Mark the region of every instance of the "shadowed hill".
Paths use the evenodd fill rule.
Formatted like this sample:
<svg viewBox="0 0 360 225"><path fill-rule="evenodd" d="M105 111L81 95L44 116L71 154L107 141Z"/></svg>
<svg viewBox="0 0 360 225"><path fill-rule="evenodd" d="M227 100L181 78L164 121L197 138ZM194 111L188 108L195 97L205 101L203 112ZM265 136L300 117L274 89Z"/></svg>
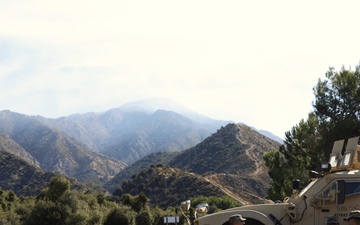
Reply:
<svg viewBox="0 0 360 225"><path fill-rule="evenodd" d="M156 167L154 166L135 175L130 179L123 182L120 189L117 190L118 194L121 189L121 193L129 193L133 195L137 195L140 193L144 193L150 200L150 204L165 208L171 206L178 207L179 202L197 196L217 196L219 197L225 195L221 189L213 185L201 176L194 173L191 173L174 168Z"/></svg>
<svg viewBox="0 0 360 225"><path fill-rule="evenodd" d="M0 189L7 190L11 190L18 196L36 196L40 194L42 190L46 187L54 176L64 176L59 173L47 172L36 166L32 165L20 157L6 151L0 150ZM67 177L71 185L71 189L81 190L85 192L102 193L106 191L100 187L93 184L84 184L75 180L75 179L71 177Z"/></svg>
<svg viewBox="0 0 360 225"><path fill-rule="evenodd" d="M5 190L13 190L16 195L38 195L40 192L46 185L54 174L52 173L47 173L42 170L41 169L31 165L27 162L17 156L5 151L0 151L0 187Z"/></svg>
<svg viewBox="0 0 360 225"><path fill-rule="evenodd" d="M153 166L167 166L173 158L180 154L180 152L159 152L157 153L153 153L146 156L140 160L139 160L130 166L125 168L116 175L115 175L113 179L112 179L103 186L112 193L113 193L118 186L122 183L122 181L129 179L134 175L138 175L141 171L146 170Z"/></svg>

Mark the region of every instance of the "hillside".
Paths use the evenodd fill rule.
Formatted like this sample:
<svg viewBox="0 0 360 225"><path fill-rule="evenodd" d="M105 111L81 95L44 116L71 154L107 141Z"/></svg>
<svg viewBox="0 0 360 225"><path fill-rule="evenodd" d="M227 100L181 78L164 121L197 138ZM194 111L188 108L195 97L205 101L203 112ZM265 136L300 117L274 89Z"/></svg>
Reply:
<svg viewBox="0 0 360 225"><path fill-rule="evenodd" d="M229 195L243 204L253 204L266 202L265 198L269 184L269 179L266 167L263 160L263 154L269 150L278 148L280 144L268 138L249 127L242 124L230 124L221 128L215 133L194 147L171 156L167 153L159 154L151 154L126 169L133 172L131 179L129 179L130 173L121 172L108 182L104 187L112 192L117 187L121 187L122 181L126 188L127 182L133 183L133 178L145 173L144 165L155 165L155 162L161 162L162 165L173 169L180 168L182 172L190 171L186 173L201 175L202 179L216 187L224 194ZM145 187L155 185L150 182L148 183L142 183ZM142 190L133 186L132 193ZM181 191L183 194L188 192L178 189L173 190ZM167 193L170 195L179 193Z"/></svg>
<svg viewBox="0 0 360 225"><path fill-rule="evenodd" d="M8 111L2 111L0 114L0 122L3 126L0 127L0 131L4 133L20 146L38 162L40 167L45 171L58 172L77 179L82 182L93 182L99 184L105 183L126 166L123 162L115 159L98 154L94 152L86 146L80 143L66 134L50 128L36 120L32 117Z"/></svg>
<svg viewBox="0 0 360 225"><path fill-rule="evenodd" d="M280 145L280 144L251 129L250 127L242 124L229 124L226 126L221 128L215 133L196 146L185 151L174 159L169 165L171 166L189 170L199 174L212 173L224 173L239 174L252 172L255 175L259 174L266 167L262 159L264 153L272 149L277 149Z"/></svg>
<svg viewBox="0 0 360 225"><path fill-rule="evenodd" d="M30 164L20 157L6 151L0 150L0 189L5 190L11 190L18 196L35 196L39 195L43 188L46 187L54 176L65 176L59 173L50 172L46 172L40 168ZM104 193L105 189L93 184L84 184L71 177L67 177L71 185L71 189L82 190L83 192L94 193Z"/></svg>
<svg viewBox="0 0 360 225"><path fill-rule="evenodd" d="M179 202L190 198L202 195L203 196L221 196L225 195L220 189L209 182L206 179L199 175L174 168L156 167L154 166L141 172L137 175L135 175L130 179L122 183L120 190L124 193L129 193L133 195L136 195L143 192L150 200L150 204L165 208L171 206L177 206Z"/></svg>
<svg viewBox="0 0 360 225"><path fill-rule="evenodd" d="M1 133L0 134L0 151L5 151L13 154L23 159L29 163L34 166L40 167L40 163L30 154L14 141L9 137Z"/></svg>
<svg viewBox="0 0 360 225"><path fill-rule="evenodd" d="M262 198L266 195L270 180L268 175L268 171L263 159L263 155L268 151L272 149L278 149L280 144L268 138L249 127L242 124L229 124L221 129L198 145L185 151L174 159L169 166L188 170L198 174L209 175L208 179L220 184L225 188L232 191L235 195L244 197L245 192ZM253 202L253 200L248 201Z"/></svg>
<svg viewBox="0 0 360 225"><path fill-rule="evenodd" d="M122 183L122 181L129 179L134 175L138 175L141 171L146 170L152 166L158 166L160 165L165 167L166 166L178 155L182 153L180 152L159 152L157 153L153 153L146 156L129 166L122 170L103 186L111 193L113 193L118 186Z"/></svg>
<svg viewBox="0 0 360 225"><path fill-rule="evenodd" d="M0 185L1 189L8 190L13 190L16 195L38 195L50 180L50 178L55 174L51 173L47 173L23 160L19 157L7 152L0 150Z"/></svg>

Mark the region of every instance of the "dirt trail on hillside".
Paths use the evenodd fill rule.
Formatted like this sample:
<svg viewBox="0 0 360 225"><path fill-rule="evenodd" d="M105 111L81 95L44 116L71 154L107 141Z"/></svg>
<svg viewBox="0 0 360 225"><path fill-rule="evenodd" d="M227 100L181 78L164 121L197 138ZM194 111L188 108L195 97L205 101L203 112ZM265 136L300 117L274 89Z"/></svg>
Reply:
<svg viewBox="0 0 360 225"><path fill-rule="evenodd" d="M257 203L264 203L268 201L252 193L247 191L244 189L240 190L243 196L241 196L235 192L220 183L221 179L221 176L228 176L225 174L213 174L205 177L204 177L206 181L210 182L210 183L219 188L227 195L234 199L243 205L247 205L254 204L254 200Z"/></svg>
<svg viewBox="0 0 360 225"><path fill-rule="evenodd" d="M256 176L264 172L262 167L261 164L260 164L256 154L254 151L255 151L255 146L252 144L251 143L249 148L245 150L245 154L253 161L256 167L255 171L250 174L250 176ZM241 140L239 135L237 135L237 139L243 144L249 144Z"/></svg>
<svg viewBox="0 0 360 225"><path fill-rule="evenodd" d="M216 179L214 179L216 175L210 175L206 177L205 176L205 180L209 182L215 186L219 188L227 195L231 197L243 205L249 205L249 202L248 202L240 197L236 194L234 193L230 190L217 182Z"/></svg>

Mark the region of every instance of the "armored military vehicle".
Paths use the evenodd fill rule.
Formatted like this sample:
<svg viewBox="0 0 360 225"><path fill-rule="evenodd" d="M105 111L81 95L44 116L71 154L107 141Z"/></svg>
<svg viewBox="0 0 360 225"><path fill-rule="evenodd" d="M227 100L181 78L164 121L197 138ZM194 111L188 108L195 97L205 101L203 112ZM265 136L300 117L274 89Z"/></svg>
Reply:
<svg viewBox="0 0 360 225"><path fill-rule="evenodd" d="M359 137L347 139L347 142L340 140L335 142L328 162L322 165L322 172L317 173L313 172L311 178L311 182L304 188L300 191L300 186L298 181L293 182L293 192L292 196L286 198L280 203L249 205L233 208L200 217L194 220L194 225L227 225L230 215L239 214L246 218L245 225L288 225L292 224L305 225L325 225L328 217L337 217L340 225L344 225L348 223L345 219L350 211L360 208L360 147L358 144Z"/></svg>

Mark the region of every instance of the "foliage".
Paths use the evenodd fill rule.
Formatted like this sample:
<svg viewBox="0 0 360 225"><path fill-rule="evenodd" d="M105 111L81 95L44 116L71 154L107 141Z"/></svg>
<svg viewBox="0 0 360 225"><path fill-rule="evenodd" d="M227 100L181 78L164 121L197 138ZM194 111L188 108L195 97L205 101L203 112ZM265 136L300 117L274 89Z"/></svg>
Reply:
<svg viewBox="0 0 360 225"><path fill-rule="evenodd" d="M133 196L129 194L125 194L121 199L122 204L126 205L131 207L134 211L139 212L144 209L148 201L148 198L142 193L137 196Z"/></svg>
<svg viewBox="0 0 360 225"><path fill-rule="evenodd" d="M154 167L160 165L167 166L173 159L174 158L182 152L177 151L179 152L158 152L149 154L145 156L141 159L137 161L133 164L120 171L115 177L105 184L104 187L112 192L117 191L115 190L120 188L117 185L122 183L124 180L132 178L137 174L144 170L146 170L150 167ZM118 195L121 196L121 194Z"/></svg>
<svg viewBox="0 0 360 225"><path fill-rule="evenodd" d="M0 191L0 206L1 204L0 211L0 224L19 224L19 216L14 213L13 210L13 203L9 201L8 200L8 196L9 192L5 192L1 190Z"/></svg>
<svg viewBox="0 0 360 225"><path fill-rule="evenodd" d="M323 138L327 148L331 150L331 147L334 140L342 139L346 139L350 137L358 136L360 132L360 65L357 65L354 72L343 68L338 72L331 68L329 70L326 74L326 80L322 81L320 79L314 90L315 95L314 112L320 122L318 131Z"/></svg>
<svg viewBox="0 0 360 225"><path fill-rule="evenodd" d="M53 177L50 183L42 192L39 197L41 199L43 199L56 202L65 192L70 190L70 182L65 177L61 176L55 176L57 177Z"/></svg>
<svg viewBox="0 0 360 225"><path fill-rule="evenodd" d="M291 194L291 181L294 179L300 179L304 185L306 183L309 170L315 170L319 169L321 162L328 161L328 157L331 152L333 142L340 139L346 139L360 135L360 67L356 66L355 72L342 68L338 73L332 68L326 73L326 80L319 80L317 84L314 88L315 100L313 104L314 110L309 113L307 120L302 120L289 131L285 133L285 138L284 145L279 148L279 151L270 151L264 155L265 162L269 169L269 175L271 179L271 186L269 190L268 198L275 200L280 200Z"/></svg>
<svg viewBox="0 0 360 225"><path fill-rule="evenodd" d="M133 225L134 217L135 216L134 213L132 213L130 209L125 207L120 207L112 210L107 217L104 223L104 225L115 225L119 224L126 225Z"/></svg>
<svg viewBox="0 0 360 225"><path fill-rule="evenodd" d="M154 221L154 219L152 213L148 210L143 210L137 214L135 218L136 222L136 225L152 225Z"/></svg>
<svg viewBox="0 0 360 225"><path fill-rule="evenodd" d="M195 207L199 204L206 203L209 205L209 212L207 213L213 213L222 210L240 206L240 204L232 198L228 196L223 196L219 197L215 196L198 196L190 199L191 201L192 206Z"/></svg>
<svg viewBox="0 0 360 225"><path fill-rule="evenodd" d="M151 206L158 206L164 209L171 206L178 204L185 199L201 195L210 196L219 196L224 193L217 187L209 187L209 183L200 176L196 174L191 173L174 168L158 167L152 167L147 170L144 170L137 175L132 177L132 179L124 181L121 187L123 193L127 193L122 196L122 204L131 206L135 211L139 212L143 207L140 202L134 203L135 200L128 196L134 195L132 196L139 195L138 199L146 195L149 200ZM148 201L144 197L143 202Z"/></svg>
<svg viewBox="0 0 360 225"><path fill-rule="evenodd" d="M119 203L108 201L104 195L100 194L86 193L81 190L70 189L70 181L66 178L62 176L55 176L37 197L17 197L13 191L5 191L0 189L0 224L25 225L89 225L116 224L125 224L134 225L138 224L151 225L158 225L162 224L162 218L166 215L174 215L172 211L165 211L157 207L150 208L148 205L148 199L146 195L142 194L134 196L128 194L123 197Z"/></svg>

